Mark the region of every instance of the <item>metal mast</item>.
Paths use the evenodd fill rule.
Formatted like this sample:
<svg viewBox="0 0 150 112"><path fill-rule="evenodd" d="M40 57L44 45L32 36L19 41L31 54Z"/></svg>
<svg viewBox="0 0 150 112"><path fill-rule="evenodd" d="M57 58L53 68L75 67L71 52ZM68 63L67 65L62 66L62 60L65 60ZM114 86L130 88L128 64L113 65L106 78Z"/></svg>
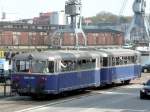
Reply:
<svg viewBox="0 0 150 112"><path fill-rule="evenodd" d="M127 32L126 33L125 38L130 41L133 42L137 41L138 42L144 41L145 42L150 42L150 30L149 23L147 19L145 14L146 2L145 0L135 0L133 4L133 5L132 9L133 7L134 16L131 23L129 28Z"/></svg>
<svg viewBox="0 0 150 112"><path fill-rule="evenodd" d="M67 2L66 0L65 7L65 13L67 16L67 21L69 25L67 28L63 29L58 29L54 34L52 37L52 46L55 46L57 45L54 45L55 41L55 38L58 33L60 37L59 39L58 37L59 41L58 43L60 44L58 46L61 47L62 45L62 40L63 36L61 36L61 34L68 33L73 33L75 37L75 47L78 48L79 48L80 44L79 46L79 34L81 34L84 40L84 46L88 45L87 44L87 39L83 31L82 26L82 22L81 11L82 7L81 0L68 0Z"/></svg>

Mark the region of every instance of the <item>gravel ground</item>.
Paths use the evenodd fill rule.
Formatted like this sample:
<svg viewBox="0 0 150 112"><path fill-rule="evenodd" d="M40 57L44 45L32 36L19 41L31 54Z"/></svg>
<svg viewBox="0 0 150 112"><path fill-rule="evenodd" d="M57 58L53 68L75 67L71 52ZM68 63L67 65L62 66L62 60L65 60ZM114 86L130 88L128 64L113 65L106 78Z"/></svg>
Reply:
<svg viewBox="0 0 150 112"><path fill-rule="evenodd" d="M150 73L142 73L141 77L131 81L131 83L140 84L141 84L149 79L150 79Z"/></svg>

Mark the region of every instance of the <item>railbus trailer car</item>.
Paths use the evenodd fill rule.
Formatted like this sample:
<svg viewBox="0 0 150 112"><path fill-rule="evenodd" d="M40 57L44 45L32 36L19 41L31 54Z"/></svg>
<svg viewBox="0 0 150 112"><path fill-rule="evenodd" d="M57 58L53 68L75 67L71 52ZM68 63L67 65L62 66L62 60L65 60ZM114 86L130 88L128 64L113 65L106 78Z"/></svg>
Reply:
<svg viewBox="0 0 150 112"><path fill-rule="evenodd" d="M141 76L141 63L140 65L141 56L139 52L133 50L125 49L100 49L102 50L97 50L102 53L101 62L101 70L100 74L101 84L103 85L115 83L121 82L127 84L129 84L130 81Z"/></svg>

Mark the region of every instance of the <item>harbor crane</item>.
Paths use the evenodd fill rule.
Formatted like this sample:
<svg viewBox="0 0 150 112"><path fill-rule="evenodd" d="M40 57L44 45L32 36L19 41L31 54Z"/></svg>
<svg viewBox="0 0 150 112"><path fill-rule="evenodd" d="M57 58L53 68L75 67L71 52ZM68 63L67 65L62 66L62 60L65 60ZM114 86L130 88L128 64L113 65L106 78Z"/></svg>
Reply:
<svg viewBox="0 0 150 112"><path fill-rule="evenodd" d="M137 44L141 42L148 42L149 44L150 40L150 26L147 18L145 12L146 4L146 0L134 0L133 6L132 6L134 14L134 16L128 30L127 31L125 37L126 41L129 41L135 43L137 42Z"/></svg>
<svg viewBox="0 0 150 112"><path fill-rule="evenodd" d="M63 38L62 34L66 33L70 33L73 34L74 38L75 36L75 47L78 48L79 48L80 44L79 41L79 37L83 37L84 42L84 46L88 45L87 44L87 40L82 28L82 18L81 14L82 6L81 0L68 0L67 2L66 0L65 7L65 13L67 16L67 20L68 24L66 28L62 29L59 29L55 31L52 37L51 44L52 47L60 47L62 46L62 42Z"/></svg>

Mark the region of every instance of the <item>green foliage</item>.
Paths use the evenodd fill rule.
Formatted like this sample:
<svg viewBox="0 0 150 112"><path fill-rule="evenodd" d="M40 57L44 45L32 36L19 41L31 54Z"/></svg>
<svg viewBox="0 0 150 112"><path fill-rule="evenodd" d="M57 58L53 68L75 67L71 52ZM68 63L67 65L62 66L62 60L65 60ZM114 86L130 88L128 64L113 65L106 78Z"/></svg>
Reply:
<svg viewBox="0 0 150 112"><path fill-rule="evenodd" d="M128 16L118 16L109 12L105 12L103 11L99 13L95 16L91 17L88 18L92 18L91 19L94 25L95 24L104 22L115 23L125 23L130 22L132 17Z"/></svg>

